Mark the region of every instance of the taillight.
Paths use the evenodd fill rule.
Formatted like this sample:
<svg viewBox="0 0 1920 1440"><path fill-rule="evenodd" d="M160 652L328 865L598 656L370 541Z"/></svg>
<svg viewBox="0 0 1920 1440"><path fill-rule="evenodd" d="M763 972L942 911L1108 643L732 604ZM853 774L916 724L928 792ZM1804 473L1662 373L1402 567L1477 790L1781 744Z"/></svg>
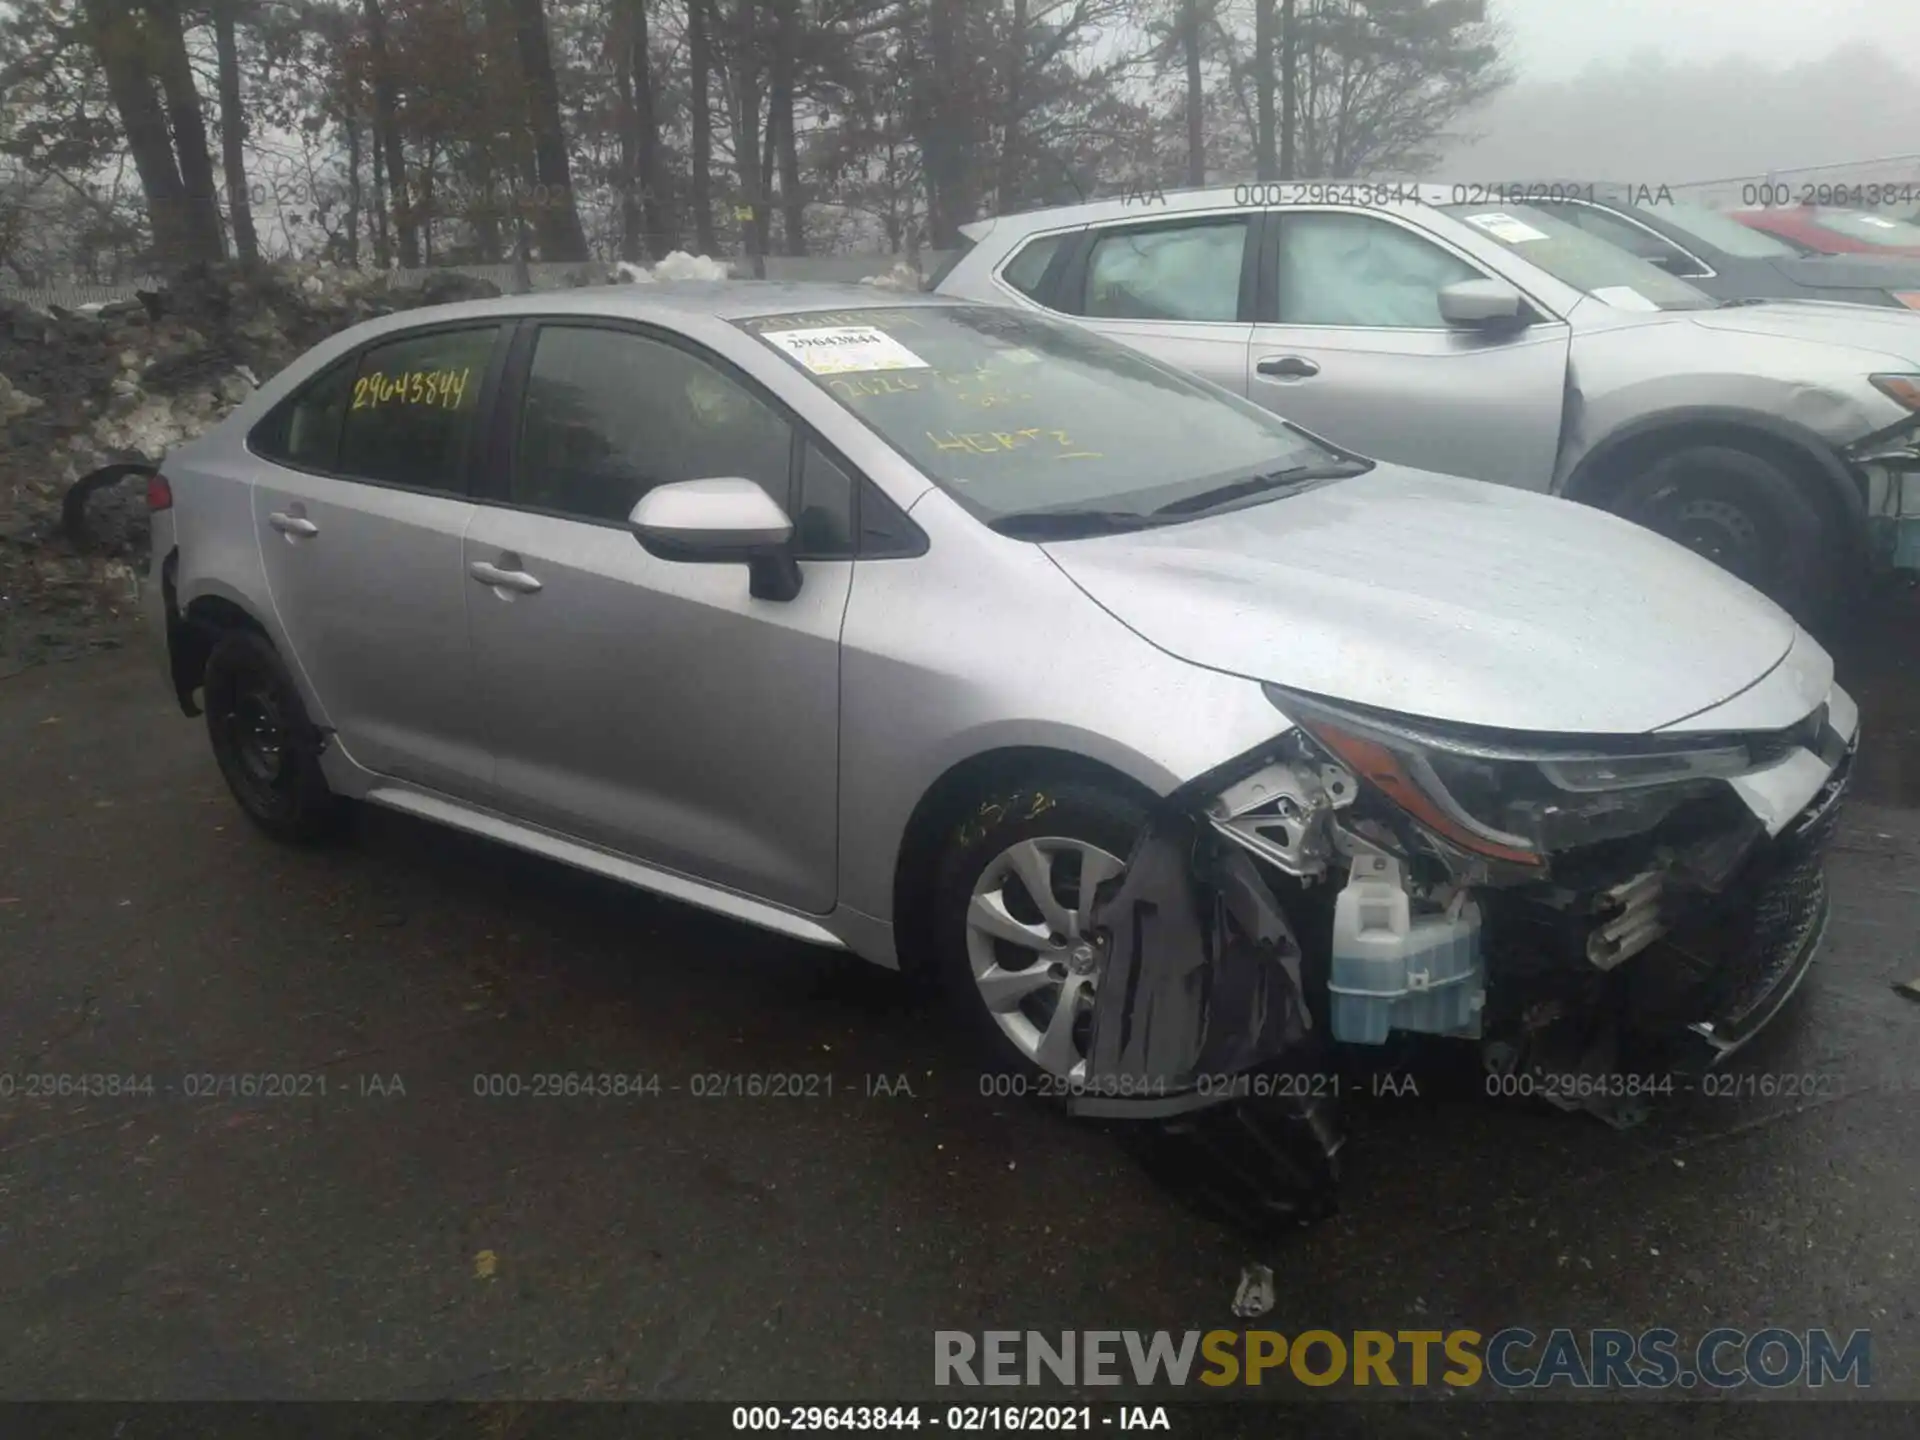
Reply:
<svg viewBox="0 0 1920 1440"><path fill-rule="evenodd" d="M170 509L174 503L170 485L164 476L157 472L148 478L146 493L147 508L151 511L160 511Z"/></svg>
<svg viewBox="0 0 1920 1440"><path fill-rule="evenodd" d="M1920 310L1920 291L1905 291L1903 292L1891 292L1894 298L1903 305L1909 308Z"/></svg>

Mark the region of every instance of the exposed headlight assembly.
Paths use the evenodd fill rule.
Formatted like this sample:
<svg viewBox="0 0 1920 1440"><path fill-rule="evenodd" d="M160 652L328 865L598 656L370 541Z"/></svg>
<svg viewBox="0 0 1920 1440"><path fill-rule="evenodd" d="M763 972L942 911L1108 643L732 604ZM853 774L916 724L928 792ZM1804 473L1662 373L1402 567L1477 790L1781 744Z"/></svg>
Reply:
<svg viewBox="0 0 1920 1440"><path fill-rule="evenodd" d="M1687 746L1662 737L1626 738L1604 750L1548 747L1473 738L1409 721L1359 715L1268 685L1267 697L1322 746L1425 828L1460 849L1486 858L1544 870L1550 853L1648 833L1686 802L1709 793L1722 781L1748 772L1763 760L1745 743L1722 740Z"/></svg>

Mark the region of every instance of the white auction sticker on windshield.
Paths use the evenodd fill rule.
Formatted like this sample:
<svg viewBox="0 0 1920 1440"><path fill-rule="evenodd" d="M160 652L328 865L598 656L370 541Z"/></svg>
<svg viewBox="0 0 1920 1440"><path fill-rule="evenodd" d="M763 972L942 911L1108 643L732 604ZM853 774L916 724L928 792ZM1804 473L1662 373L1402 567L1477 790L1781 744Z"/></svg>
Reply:
<svg viewBox="0 0 1920 1440"><path fill-rule="evenodd" d="M1595 287L1590 294L1615 308L1644 312L1656 312L1660 308L1657 304L1629 285Z"/></svg>
<svg viewBox="0 0 1920 1440"><path fill-rule="evenodd" d="M830 375L857 372L928 368L928 364L892 337L872 326L839 326L765 333L760 337L795 357L813 374Z"/></svg>
<svg viewBox="0 0 1920 1440"><path fill-rule="evenodd" d="M1493 212L1479 215L1466 217L1468 222L1507 243L1520 243L1547 239L1547 235L1522 221L1504 213Z"/></svg>

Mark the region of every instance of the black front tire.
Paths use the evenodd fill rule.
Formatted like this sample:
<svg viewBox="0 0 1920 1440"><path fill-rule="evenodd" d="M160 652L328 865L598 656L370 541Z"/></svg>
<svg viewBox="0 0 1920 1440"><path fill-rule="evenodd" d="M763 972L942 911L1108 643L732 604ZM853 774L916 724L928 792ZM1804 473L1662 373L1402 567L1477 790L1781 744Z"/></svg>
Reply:
<svg viewBox="0 0 1920 1440"><path fill-rule="evenodd" d="M1820 509L1789 469L1752 451L1723 445L1693 445L1663 455L1614 494L1606 507L1695 551L1766 594L1810 629L1819 627L1835 609L1842 577L1834 539Z"/></svg>
<svg viewBox="0 0 1920 1440"><path fill-rule="evenodd" d="M329 788L320 767L321 736L309 718L295 683L268 639L250 630L233 630L220 637L209 654L204 677L204 709L210 742L222 775L244 814L265 832L282 841L307 844L337 834L347 807Z"/></svg>

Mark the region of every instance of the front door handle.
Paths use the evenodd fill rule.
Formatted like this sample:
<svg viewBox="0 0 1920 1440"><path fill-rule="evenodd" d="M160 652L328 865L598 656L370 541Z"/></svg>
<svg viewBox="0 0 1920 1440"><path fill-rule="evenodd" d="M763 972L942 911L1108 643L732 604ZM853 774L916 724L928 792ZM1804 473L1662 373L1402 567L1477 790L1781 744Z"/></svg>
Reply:
<svg viewBox="0 0 1920 1440"><path fill-rule="evenodd" d="M478 582L489 586L520 593L535 593L542 589L542 582L532 575L516 568L510 569L483 561L470 564L470 575Z"/></svg>
<svg viewBox="0 0 1920 1440"><path fill-rule="evenodd" d="M1322 367L1316 362L1301 355L1262 358L1256 365L1257 372L1264 376L1289 379L1302 379L1317 375Z"/></svg>
<svg viewBox="0 0 1920 1440"><path fill-rule="evenodd" d="M310 537L318 534L318 526L303 516L280 512L272 512L269 517L269 523L276 530L291 537Z"/></svg>

